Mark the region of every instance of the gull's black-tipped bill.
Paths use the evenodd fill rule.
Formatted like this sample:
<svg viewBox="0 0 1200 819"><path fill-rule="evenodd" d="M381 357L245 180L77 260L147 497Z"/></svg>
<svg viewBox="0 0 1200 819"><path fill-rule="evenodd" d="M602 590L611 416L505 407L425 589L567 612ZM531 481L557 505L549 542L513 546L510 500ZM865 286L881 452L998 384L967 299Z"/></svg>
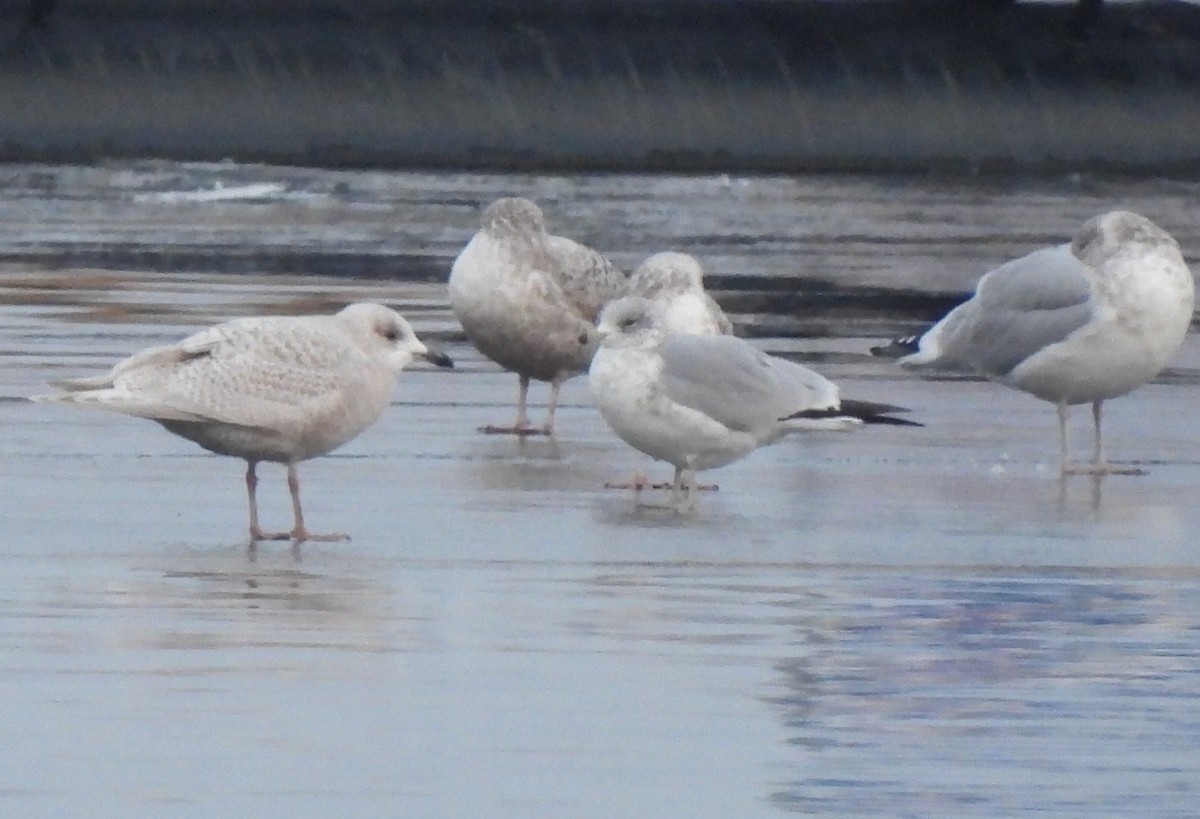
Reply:
<svg viewBox="0 0 1200 819"><path fill-rule="evenodd" d="M453 359L448 356L445 352L431 345L426 344L427 350L423 357L431 363L442 368L453 369L455 365Z"/></svg>

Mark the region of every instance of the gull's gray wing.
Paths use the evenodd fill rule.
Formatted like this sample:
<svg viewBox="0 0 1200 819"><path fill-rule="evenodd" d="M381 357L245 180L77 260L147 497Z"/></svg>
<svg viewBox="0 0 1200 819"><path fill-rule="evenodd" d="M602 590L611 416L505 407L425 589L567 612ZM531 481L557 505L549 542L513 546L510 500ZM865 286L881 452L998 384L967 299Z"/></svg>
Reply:
<svg viewBox="0 0 1200 819"><path fill-rule="evenodd" d="M1063 340L1090 321L1094 310L1091 287L1084 263L1073 255L1069 243L1033 252L996 268L982 278L973 297L955 309L923 336L913 363L959 364L973 368L988 376L1004 376L1029 357L1048 346Z"/></svg>
<svg viewBox="0 0 1200 819"><path fill-rule="evenodd" d="M660 349L663 362L661 385L665 395L673 401L699 411L735 430L757 432L773 426L782 419L808 409L833 408L839 404L837 387L820 375L798 364L765 354L745 341L731 336L703 336L681 335L668 338Z"/></svg>

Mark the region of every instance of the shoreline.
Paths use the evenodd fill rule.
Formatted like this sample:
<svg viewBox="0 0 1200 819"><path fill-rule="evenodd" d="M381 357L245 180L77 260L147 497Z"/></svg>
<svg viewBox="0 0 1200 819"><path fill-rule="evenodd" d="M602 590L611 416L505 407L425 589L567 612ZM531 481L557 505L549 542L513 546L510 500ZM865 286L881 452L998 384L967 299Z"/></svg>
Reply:
<svg viewBox="0 0 1200 819"><path fill-rule="evenodd" d="M838 2L546 2L523 4L500 0L447 7L420 0L380 0L349 11L335 0L315 0L281 9L265 2L82 0L67 6L14 4L0 24L0 97L9 101L0 131L0 162L88 162L124 158L257 162L324 167L771 173L836 172L981 174L1100 172L1199 177L1200 6L1169 0L1105 6L1098 20L1082 27L1072 5L935 0Z"/></svg>

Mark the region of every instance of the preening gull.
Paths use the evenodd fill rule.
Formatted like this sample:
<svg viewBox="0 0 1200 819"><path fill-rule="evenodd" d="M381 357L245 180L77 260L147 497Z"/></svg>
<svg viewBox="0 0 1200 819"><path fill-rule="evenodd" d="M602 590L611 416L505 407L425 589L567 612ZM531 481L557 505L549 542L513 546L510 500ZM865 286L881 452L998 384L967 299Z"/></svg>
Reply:
<svg viewBox="0 0 1200 819"><path fill-rule="evenodd" d="M676 505L691 504L696 471L726 465L795 430L848 429L867 423L913 424L887 415L901 408L866 402L841 401L837 385L802 365L763 353L748 342L729 335L668 335L661 306L642 297L628 296L610 303L601 314L599 328L604 342L591 363L588 381L603 418L616 434L639 451L675 466L674 499Z"/></svg>
<svg viewBox="0 0 1200 819"><path fill-rule="evenodd" d="M980 279L975 294L920 336L897 343L909 352L898 360L907 367L963 367L1057 405L1059 423L1061 473L1136 473L1141 470L1115 467L1105 461L1101 431L1102 402L1129 392L1156 376L1179 347L1187 332L1194 309L1194 281L1174 238L1145 217L1126 211L1112 211L1088 220L1070 243L1038 250L992 270ZM1072 464L1067 439L1068 406L1091 402L1094 425L1094 454L1091 464ZM888 347L873 350L886 355Z"/></svg>
<svg viewBox="0 0 1200 819"><path fill-rule="evenodd" d="M449 358L421 343L404 317L378 303L356 303L331 316L239 318L199 332L175 344L148 348L120 362L105 375L55 383L63 392L32 399L76 404L147 418L215 453L245 459L251 539L340 540L346 535L315 535L306 528L301 509L296 463L325 454L346 443L376 421L387 406L400 371L418 356L441 366L453 366ZM265 533L259 526L256 499L256 466L261 460L286 464L295 522L291 532Z"/></svg>
<svg viewBox="0 0 1200 819"><path fill-rule="evenodd" d="M568 238L547 234L542 209L526 198L502 198L489 205L481 216L481 228L454 261L448 283L451 306L469 340L481 353L519 376L517 418L511 427L484 426L483 431L521 434L552 434L559 391L565 380L586 370L599 342L594 322L604 304L625 292L629 279L599 253ZM547 419L540 429L529 424L526 407L530 379L549 381L551 389Z"/></svg>
<svg viewBox="0 0 1200 819"><path fill-rule="evenodd" d="M717 302L705 290L703 284L703 270L698 260L688 254L670 251L652 255L640 264L630 279L629 293L660 303L665 331L669 334L724 335L733 334L733 325Z"/></svg>

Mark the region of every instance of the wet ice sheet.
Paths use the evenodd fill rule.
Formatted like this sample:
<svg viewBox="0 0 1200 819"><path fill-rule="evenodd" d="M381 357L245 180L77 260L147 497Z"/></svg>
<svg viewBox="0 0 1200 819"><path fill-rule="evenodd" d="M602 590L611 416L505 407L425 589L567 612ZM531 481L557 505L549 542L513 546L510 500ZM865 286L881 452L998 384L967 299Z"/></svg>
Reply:
<svg viewBox="0 0 1200 819"><path fill-rule="evenodd" d="M408 559L400 542L365 544L361 537L346 551L309 549L298 564L285 552L265 552L249 563L240 547L115 545L83 555L74 541L33 559L8 557L0 642L0 713L6 724L3 802L21 816L240 815L278 811L309 818L352 809L365 815L463 816L766 815L888 816L921 815L991 816L1036 810L1046 815L1185 816L1195 798L1197 592L1193 573L1177 573L842 568L759 562L734 546L722 560L676 553L655 561L523 557Z"/></svg>
<svg viewBox="0 0 1200 819"><path fill-rule="evenodd" d="M830 338L761 341L771 351L795 354L841 384L846 395L905 404L926 427L794 438L709 474L722 488L701 496L695 518L634 510L629 495L600 488L650 464L608 433L578 378L566 385L557 443L477 436L476 426L508 417L515 384L456 339L440 286L348 279L91 273L14 271L0 281L0 643L0 807L15 816L403 815L412 816L996 816L1036 810L1047 816L1191 816L1200 779L1200 645L1194 413L1200 347L1193 338L1158 382L1106 407L1106 439L1113 459L1147 466L1148 476L1058 480L1054 410L1033 398L974 380L924 381L864 354L874 340L843 323ZM127 353L225 317L269 311L325 310L361 298L386 298L412 318L418 334L448 337L458 371L408 370L383 420L334 456L303 465L313 522L354 535L350 544L246 547L239 462L209 456L145 421L23 402L50 378L96 372ZM264 466L260 503L268 526L289 515L280 471ZM1087 446L1089 418L1076 411L1077 445Z"/></svg>
<svg viewBox="0 0 1200 819"><path fill-rule="evenodd" d="M849 393L907 405L927 427L802 435L710 474L722 489L702 495L694 519L634 508L631 494L603 490L603 484L641 467L666 478L669 469L634 452L606 430L578 379L564 390L563 429L557 441L514 441L477 436L473 430L507 411L513 390L509 378L451 347L467 366L453 375L415 369L403 375L394 407L372 428L337 453L301 467L313 494L311 517L368 543L397 541L408 558L438 557L448 549L486 560L529 548L538 559L699 560L749 550L755 560L822 564L1196 568L1200 555L1192 546L1200 519L1189 497L1199 463L1190 445L1189 418L1174 411L1194 387L1157 383L1112 406L1106 420L1113 460L1143 466L1151 473L1143 479L1058 479L1054 410L1040 402L985 383L852 380L824 367ZM238 461L211 457L149 423L64 407L45 408L13 401L0 404L6 432L7 521L42 538L105 542L124 540L145 526L148 540L184 546L194 542L237 543L244 516ZM269 519L286 512L286 495L267 464L261 503ZM1076 411L1076 446L1087 447L1091 419ZM66 502L49 517L43 498L68 492ZM147 509L147 491L158 499Z"/></svg>
<svg viewBox="0 0 1200 819"><path fill-rule="evenodd" d="M203 455L146 421L2 401L4 541L0 631L0 714L8 739L0 752L0 800L19 816L231 815L281 811L308 818L350 809L366 815L493 816L735 815L988 816L1037 809L1048 815L1185 816L1196 798L1200 648L1190 420L1171 410L1195 391L1190 384L1159 384L1111 407L1112 451L1150 464L1146 478L1056 479L1053 413L1038 401L984 383L893 380L881 364L851 354L852 338L826 370L854 393L908 404L930 426L790 440L713 474L723 488L703 496L694 519L634 510L627 494L602 490L603 482L648 464L607 433L577 380L568 386L558 443L485 438L473 429L508 410L512 382L461 347L450 349L466 366L458 372L408 371L385 419L335 456L305 464L305 480L315 487L310 518L354 533L349 545L245 548L238 463ZM184 328L116 324L94 337L96 350L34 354L32 372L5 370L10 395L36 378ZM287 516L282 480L263 481L265 517Z"/></svg>

